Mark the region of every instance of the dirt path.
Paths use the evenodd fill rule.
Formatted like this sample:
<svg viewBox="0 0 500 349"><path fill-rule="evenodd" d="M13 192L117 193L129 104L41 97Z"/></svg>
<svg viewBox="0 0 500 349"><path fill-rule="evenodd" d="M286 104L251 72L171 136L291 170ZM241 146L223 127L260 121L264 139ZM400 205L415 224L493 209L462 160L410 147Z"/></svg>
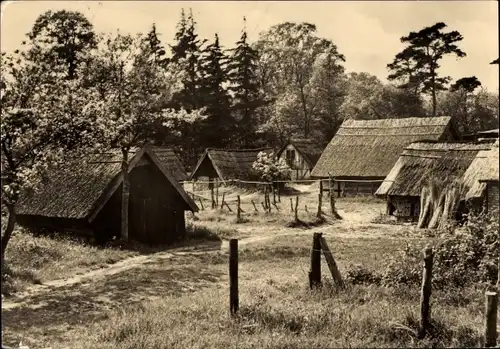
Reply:
<svg viewBox="0 0 500 349"><path fill-rule="evenodd" d="M364 211L346 212L339 210L344 219L331 224L307 229L296 229L279 226L258 229L254 226L239 226L235 229L240 233L251 233L249 237L239 238L239 246L261 243L279 237L303 235L311 235L316 232L321 232L326 236L346 238L375 238L394 234L405 227L386 225L376 225L368 223L379 213ZM224 240L219 248L209 250L179 251L172 251L159 252L154 254L131 257L100 269L89 271L79 275L75 275L68 278L48 281L40 285L34 285L14 297L2 300L2 309L7 310L27 305L30 299L38 295L50 292L56 289L96 280L119 274L146 264L158 262L180 256L191 256L214 253L224 253L228 251L229 241Z"/></svg>
<svg viewBox="0 0 500 349"><path fill-rule="evenodd" d="M94 280L121 273L126 271L146 264L153 263L180 256L193 256L202 254L226 252L229 246L229 242L224 240L219 249L200 251L193 251L159 252L154 254L137 256L128 258L103 268L89 271L85 273L67 278L48 281L38 285L34 285L28 288L23 292L16 295L14 299L3 299L2 304L2 309L5 310L16 308L24 305L34 296L60 288L82 283L90 280ZM297 235L310 235L317 231L322 230L319 228L303 231L296 231L288 229L288 232L281 232L274 234L262 235L245 238L239 240L239 245L241 246L272 239L278 236Z"/></svg>

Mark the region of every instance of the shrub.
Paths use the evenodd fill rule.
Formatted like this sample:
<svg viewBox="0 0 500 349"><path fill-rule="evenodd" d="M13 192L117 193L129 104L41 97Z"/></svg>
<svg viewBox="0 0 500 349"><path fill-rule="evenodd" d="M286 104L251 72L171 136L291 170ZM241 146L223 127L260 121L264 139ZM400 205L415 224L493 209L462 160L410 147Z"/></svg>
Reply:
<svg viewBox="0 0 500 349"><path fill-rule="evenodd" d="M434 249L433 282L435 287L440 288L447 286L463 287L475 283L489 284L496 281L498 272L498 261L500 250L498 216L481 214L482 215L470 216L468 222L462 227L447 226L438 232ZM398 257L391 260L382 278L383 283L387 285L406 284L414 284L420 282L423 261L422 251L414 247L408 246Z"/></svg>
<svg viewBox="0 0 500 349"><path fill-rule="evenodd" d="M359 265L356 265L347 270L345 277L346 282L353 284L379 284L381 280L381 276L376 274L376 273L369 269Z"/></svg>

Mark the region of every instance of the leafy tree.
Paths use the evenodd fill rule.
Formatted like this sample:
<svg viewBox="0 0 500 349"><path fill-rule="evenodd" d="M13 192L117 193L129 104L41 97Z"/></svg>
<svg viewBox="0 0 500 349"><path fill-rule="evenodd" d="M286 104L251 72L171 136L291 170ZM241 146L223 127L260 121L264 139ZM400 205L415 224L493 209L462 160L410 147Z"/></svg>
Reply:
<svg viewBox="0 0 500 349"><path fill-rule="evenodd" d="M260 90L257 72L258 52L250 46L247 40L247 36L246 27L244 27L242 34L234 49L230 50L231 54L228 69L229 89L232 94L233 102L232 109L236 119L238 127L235 131L237 137L234 141L242 147L247 148L254 145L257 120L257 110L264 104L264 100Z"/></svg>
<svg viewBox="0 0 500 349"><path fill-rule="evenodd" d="M481 88L481 84L476 77L468 77L457 80L451 87L449 91L444 91L438 94L438 101L439 103L438 110L441 114L450 116L456 121L458 128L461 133L469 133L498 127L498 94L493 94Z"/></svg>
<svg viewBox="0 0 500 349"><path fill-rule="evenodd" d="M210 147L221 147L227 144L231 131L231 121L230 98L225 87L227 80L227 58L223 53L219 41L218 35L216 33L214 43L207 46L203 53L201 61L201 73L202 75L200 91L202 96L203 105L206 109L206 113L207 118L203 124L203 128L202 132L204 145Z"/></svg>
<svg viewBox="0 0 500 349"><path fill-rule="evenodd" d="M425 116L426 112L424 108L422 99L406 89L401 89L393 85L387 84L383 84L376 76L365 73L350 73L348 77L346 87L347 95L341 107L341 114L344 118L363 119L374 119L397 118Z"/></svg>
<svg viewBox="0 0 500 349"><path fill-rule="evenodd" d="M89 136L93 126L92 115L88 113L88 96L79 79L54 81L53 71L44 65L35 65L31 62L23 60L22 56L2 54L1 74L2 78L1 101L2 122L1 127L1 156L2 178L1 201L8 211L8 222L2 237L1 261L3 266L4 254L16 223L16 205L20 196L32 190L36 190L48 168L55 166L67 158L67 151L92 145L92 141Z"/></svg>
<svg viewBox="0 0 500 349"><path fill-rule="evenodd" d="M122 151L122 173L123 177L122 196L121 235L124 240L128 240L128 215L129 181L128 174L130 149L142 146L153 139L156 129L161 127L171 129L175 133L176 121L181 120L185 123L192 123L202 117L199 111L192 110L189 114L183 109L174 110L165 108L173 93L182 86L179 82L178 64L169 64L167 73L161 66L150 60L149 50L146 42L141 36L119 35L108 38L105 45L100 51L97 61L102 66L97 70L102 71L107 70L107 90L105 94L96 93L96 100L93 106L92 112L96 117L96 123L94 135L96 142L101 144L104 148L118 147Z"/></svg>
<svg viewBox="0 0 500 349"><path fill-rule="evenodd" d="M260 152L257 156L257 160L252 164L253 168L259 175L261 179L268 182L272 182L278 180L284 180L290 177L290 169L285 160L285 159L276 157L273 152L270 153Z"/></svg>
<svg viewBox="0 0 500 349"><path fill-rule="evenodd" d="M404 78L408 81L405 86L420 86L423 93L430 94L432 98L432 116L436 116L437 103L436 98L438 91L446 89L446 84L450 81L450 77L446 76L439 77L438 72L440 66L439 62L445 55L454 55L458 57L465 57L466 55L457 45L463 38L461 34L457 31L445 32L442 30L446 28L446 23L439 22L429 27L426 27L417 32L410 32L409 35L401 38L401 42L407 45L405 49L396 55L395 60L387 66L392 72L388 79L399 79Z"/></svg>
<svg viewBox="0 0 500 349"><path fill-rule="evenodd" d="M346 59L338 51L336 46L329 40L320 38L316 35L316 26L308 23L296 23L286 22L273 26L262 34L254 47L260 52L259 69L265 94L277 103L282 103L286 101L294 104L289 107L280 107L279 110L295 110L294 115L289 115L288 121L292 126L294 133L299 133L304 137L314 136L311 131L317 129L320 112L317 107L319 102L323 97L317 93L325 90L325 86L319 86L320 78L313 79L314 70L324 70L322 74L332 79L328 82L323 81L324 84L335 84L342 80L343 70L341 64ZM271 115L268 125L275 123L274 119L283 118L285 115ZM336 86L334 96L338 96L338 88ZM322 59L323 63L317 61Z"/></svg>
<svg viewBox="0 0 500 349"><path fill-rule="evenodd" d="M38 17L28 35L32 45L26 57L33 61L42 61L49 62L54 66L58 65L66 68L66 75L68 79L74 79L79 66L88 60L90 51L96 47L97 43L97 39L92 25L89 21L82 13L74 11L61 10L59 11L48 11Z"/></svg>

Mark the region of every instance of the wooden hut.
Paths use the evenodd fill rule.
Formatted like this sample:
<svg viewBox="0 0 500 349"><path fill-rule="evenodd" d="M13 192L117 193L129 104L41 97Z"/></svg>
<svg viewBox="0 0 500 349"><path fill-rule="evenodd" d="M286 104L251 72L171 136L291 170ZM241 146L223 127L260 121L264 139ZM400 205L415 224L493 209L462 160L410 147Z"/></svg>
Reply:
<svg viewBox="0 0 500 349"><path fill-rule="evenodd" d="M121 163L121 153L117 151L101 154L91 154L60 169L51 171L48 176L48 181L33 195L22 197L17 208L17 218L20 225L37 230L43 228L51 230L93 234L98 241L105 241L114 236L120 236L121 224L121 190L122 186ZM150 148L145 147L134 152L129 165L130 192L129 201L129 239L152 244L168 243L185 235L185 210L196 212L198 208L171 173Z"/></svg>
<svg viewBox="0 0 500 349"><path fill-rule="evenodd" d="M310 139L291 139L285 146L280 149L277 155L280 158L285 160L292 171L291 174L291 179L297 180L298 179L309 179L312 170L316 164L323 151L324 147L318 144L318 142Z"/></svg>
<svg viewBox="0 0 500 349"><path fill-rule="evenodd" d="M499 173L499 142L497 138L490 150L484 150L479 152L465 173L463 179L464 182L469 188L466 195L466 199L472 207L479 211L483 206L487 212L498 210L499 198L498 199Z"/></svg>
<svg viewBox="0 0 500 349"><path fill-rule="evenodd" d="M402 219L413 219L418 218L420 211L420 197L423 187L427 185L431 179L446 182L450 182L454 180L461 180L464 174L480 151L490 150L492 142L478 143L462 143L434 142L429 141L413 143L406 147L387 176L374 195L387 198L387 213Z"/></svg>
<svg viewBox="0 0 500 349"><path fill-rule="evenodd" d="M165 167L178 182L182 182L188 179L188 175L182 163L172 148L167 147L163 146L151 146L150 148L157 157L164 165Z"/></svg>
<svg viewBox="0 0 500 349"><path fill-rule="evenodd" d="M270 148L244 149L219 149L207 148L199 160L195 168L190 175L190 180L208 181L212 183L214 179L220 182L225 183L232 180L253 181L258 181L259 179L253 168L253 164L257 159L258 152L264 152L269 153L274 151Z"/></svg>
<svg viewBox="0 0 500 349"><path fill-rule="evenodd" d="M335 189L339 196L362 194L373 194L394 165L404 148L414 142L426 140L435 141L451 141L459 139L459 135L450 117L444 116L442 117L432 117L370 120L345 120L320 157L311 174L311 178L328 178L330 174L336 180Z"/></svg>

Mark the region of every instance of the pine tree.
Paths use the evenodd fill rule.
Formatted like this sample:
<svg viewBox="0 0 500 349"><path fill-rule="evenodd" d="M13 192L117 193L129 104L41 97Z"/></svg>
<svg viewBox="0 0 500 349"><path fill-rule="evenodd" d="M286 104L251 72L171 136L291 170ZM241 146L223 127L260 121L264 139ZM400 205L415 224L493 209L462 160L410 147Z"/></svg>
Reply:
<svg viewBox="0 0 500 349"><path fill-rule="evenodd" d="M185 77L183 81L183 89L173 96L171 106L176 109L181 108L190 111L200 108L202 104L200 93L200 54L205 40L200 41L195 27L195 23L191 9L187 20L183 10L181 14L181 19L178 25L178 30L175 36L176 44L171 46L172 52L172 62L177 63L182 62L185 72ZM179 144L183 154L186 156L184 160L189 164L195 163L199 152L203 147L201 141L200 128L199 124L188 125L181 122L181 134L182 144Z"/></svg>
<svg viewBox="0 0 500 349"><path fill-rule="evenodd" d="M160 67L164 68L168 65L168 60L166 56L166 52L159 39L158 36L159 35L156 30L156 26L153 22L152 29L148 33L145 39L147 43L147 48L151 57L155 63L159 65Z"/></svg>
<svg viewBox="0 0 500 349"><path fill-rule="evenodd" d="M177 26L177 31L174 37L176 44L174 45L169 45L172 52L172 56L171 61L177 63L181 59L185 58L188 44L186 33L187 23L185 16L184 8L181 11L181 18Z"/></svg>
<svg viewBox="0 0 500 349"><path fill-rule="evenodd" d="M228 76L230 84L230 90L233 95L233 104L232 108L237 120L238 128L237 133L240 146L245 147L251 147L255 142L255 135L257 120L257 109L263 105L263 98L260 92L257 74L257 70L258 52L251 47L247 41L247 37L246 28L244 27L241 38L236 44L236 48L229 50L232 52L228 68L229 72Z"/></svg>
<svg viewBox="0 0 500 349"><path fill-rule="evenodd" d="M224 86L227 81L227 58L224 54L219 43L219 39L217 34L215 34L215 42L204 49L201 64L202 79L200 91L202 96L202 101L203 105L206 109L207 118L204 123L202 131L204 145L210 147L222 147L227 145L231 131L230 98L227 91Z"/></svg>

